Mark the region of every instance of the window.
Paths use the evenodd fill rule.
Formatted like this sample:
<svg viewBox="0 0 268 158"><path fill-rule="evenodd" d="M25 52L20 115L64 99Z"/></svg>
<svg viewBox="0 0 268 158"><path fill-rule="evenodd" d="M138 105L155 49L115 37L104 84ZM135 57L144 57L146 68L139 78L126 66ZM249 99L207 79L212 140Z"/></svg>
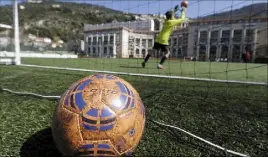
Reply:
<svg viewBox="0 0 268 158"><path fill-rule="evenodd" d="M96 45L97 43L97 37L93 37L93 44Z"/></svg>
<svg viewBox="0 0 268 158"><path fill-rule="evenodd" d="M211 38L213 38L217 39L218 37L218 31L212 31L211 34Z"/></svg>
<svg viewBox="0 0 268 158"><path fill-rule="evenodd" d="M201 31L200 34L200 38L207 38L207 31Z"/></svg>
<svg viewBox="0 0 268 158"><path fill-rule="evenodd" d="M113 56L113 47L109 47L109 55L112 56Z"/></svg>
<svg viewBox="0 0 268 158"><path fill-rule="evenodd" d="M88 37L88 43L91 44L92 42L91 37Z"/></svg>
<svg viewBox="0 0 268 158"><path fill-rule="evenodd" d="M145 49L142 49L142 54L144 58L146 53Z"/></svg>
<svg viewBox="0 0 268 158"><path fill-rule="evenodd" d="M136 46L140 47L140 39L136 38Z"/></svg>
<svg viewBox="0 0 268 158"><path fill-rule="evenodd" d="M240 54L240 45L235 45L234 44L232 53L235 54Z"/></svg>
<svg viewBox="0 0 268 158"><path fill-rule="evenodd" d="M153 43L153 40L152 39L148 39L148 47L152 47Z"/></svg>
<svg viewBox="0 0 268 158"><path fill-rule="evenodd" d="M242 38L242 30L234 30L233 41L234 42L241 42Z"/></svg>
<svg viewBox="0 0 268 158"><path fill-rule="evenodd" d="M207 31L201 31L200 34L200 43L205 44L207 43Z"/></svg>
<svg viewBox="0 0 268 158"><path fill-rule="evenodd" d="M212 31L211 33L210 44L214 45L217 44L218 40L218 31Z"/></svg>
<svg viewBox="0 0 268 158"><path fill-rule="evenodd" d="M230 36L230 30L223 30L222 33L222 37L225 38L229 38Z"/></svg>
<svg viewBox="0 0 268 158"><path fill-rule="evenodd" d="M136 49L136 54L139 55L140 54L139 49Z"/></svg>
<svg viewBox="0 0 268 158"><path fill-rule="evenodd" d="M178 45L182 45L182 37L180 36L178 40Z"/></svg>
<svg viewBox="0 0 268 158"><path fill-rule="evenodd" d="M184 33L183 36L183 45L187 45L188 43L188 33Z"/></svg>
<svg viewBox="0 0 268 158"><path fill-rule="evenodd" d="M206 46L202 45L203 46L200 46L199 50L199 54L206 54Z"/></svg>
<svg viewBox="0 0 268 158"><path fill-rule="evenodd" d="M252 29L247 29L246 32L246 40L245 38L246 41L244 42L252 42L254 37L254 30Z"/></svg>
<svg viewBox="0 0 268 158"><path fill-rule="evenodd" d="M229 50L228 46L223 46L221 50L221 58L227 58L228 56L228 50Z"/></svg>
<svg viewBox="0 0 268 158"><path fill-rule="evenodd" d="M91 47L88 47L88 54L92 53L91 52Z"/></svg>
<svg viewBox="0 0 268 158"><path fill-rule="evenodd" d="M180 47L178 50L178 56L181 56L182 51Z"/></svg>
<svg viewBox="0 0 268 158"><path fill-rule="evenodd" d="M116 41L119 41L119 34L116 34Z"/></svg>
<svg viewBox="0 0 268 158"><path fill-rule="evenodd" d="M130 51L130 55L133 56L134 52L133 48L131 48Z"/></svg>
<svg viewBox="0 0 268 158"><path fill-rule="evenodd" d="M102 37L98 37L98 43L101 44L102 44Z"/></svg>
<svg viewBox="0 0 268 158"><path fill-rule="evenodd" d="M110 44L114 44L114 36L112 34L110 37Z"/></svg>
<svg viewBox="0 0 268 158"><path fill-rule="evenodd" d="M225 44L229 44L230 34L230 30L224 30L223 29L222 34L221 42Z"/></svg>
<svg viewBox="0 0 268 158"><path fill-rule="evenodd" d="M107 47L104 47L104 53L106 56L107 52Z"/></svg>
<svg viewBox="0 0 268 158"><path fill-rule="evenodd" d="M142 47L146 47L146 39L142 39Z"/></svg>
<svg viewBox="0 0 268 158"><path fill-rule="evenodd" d="M173 46L177 46L177 38L173 38Z"/></svg>
<svg viewBox="0 0 268 158"><path fill-rule="evenodd" d="M216 46L212 46L211 48L210 46L210 56L209 54L210 61L215 61L216 60L217 48Z"/></svg>
<svg viewBox="0 0 268 158"><path fill-rule="evenodd" d="M217 51L217 47L216 46L212 46L211 48L210 46L210 55L216 55Z"/></svg>
<svg viewBox="0 0 268 158"><path fill-rule="evenodd" d="M104 36L104 45L107 45L108 43L108 36L106 36L108 35Z"/></svg>
<svg viewBox="0 0 268 158"><path fill-rule="evenodd" d="M153 50L152 49L148 49L148 54L151 54L152 56Z"/></svg>
<svg viewBox="0 0 268 158"><path fill-rule="evenodd" d="M97 53L96 52L96 48L94 46L93 48L93 54Z"/></svg>

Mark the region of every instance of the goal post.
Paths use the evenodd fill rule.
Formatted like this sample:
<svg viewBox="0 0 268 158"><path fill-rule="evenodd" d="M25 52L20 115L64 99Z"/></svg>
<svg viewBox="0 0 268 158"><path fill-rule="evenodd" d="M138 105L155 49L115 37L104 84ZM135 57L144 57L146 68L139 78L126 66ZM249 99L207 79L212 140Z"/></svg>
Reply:
<svg viewBox="0 0 268 158"><path fill-rule="evenodd" d="M0 28L5 30L4 33L1 34L1 47L3 46L6 48L1 48L0 51L0 64L4 64L9 65L11 64L16 65L20 65L21 63L20 50L20 46L19 27L18 6L18 2L17 0L13 0L13 25L1 24L0 22ZM13 37L10 36L10 32L13 32Z"/></svg>
<svg viewBox="0 0 268 158"><path fill-rule="evenodd" d="M19 31L19 25L18 10L18 2L17 0L13 0L13 17L14 21L13 19L14 23L14 36L15 52L15 65L19 65L21 64L20 51L20 46Z"/></svg>

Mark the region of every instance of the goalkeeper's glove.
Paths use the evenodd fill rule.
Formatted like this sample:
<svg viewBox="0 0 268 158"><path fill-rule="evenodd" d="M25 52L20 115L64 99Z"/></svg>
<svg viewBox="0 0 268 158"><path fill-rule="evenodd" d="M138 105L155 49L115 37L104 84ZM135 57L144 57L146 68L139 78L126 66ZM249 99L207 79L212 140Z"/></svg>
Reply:
<svg viewBox="0 0 268 158"><path fill-rule="evenodd" d="M176 5L174 9L174 12L177 12L179 9L179 5Z"/></svg>

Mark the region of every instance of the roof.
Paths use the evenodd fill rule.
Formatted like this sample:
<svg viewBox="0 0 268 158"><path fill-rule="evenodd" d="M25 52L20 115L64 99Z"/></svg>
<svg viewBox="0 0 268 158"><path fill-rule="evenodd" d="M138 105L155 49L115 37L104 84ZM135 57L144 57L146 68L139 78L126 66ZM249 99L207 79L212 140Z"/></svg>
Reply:
<svg viewBox="0 0 268 158"><path fill-rule="evenodd" d="M204 18L206 19L199 18L201 19L195 19L194 21L194 19L189 22L192 23L197 23L212 22L223 22L221 21L226 22L241 20L263 20L267 22L268 20L268 18L258 17L244 18L246 17L236 17L234 18L220 18L212 19Z"/></svg>
<svg viewBox="0 0 268 158"><path fill-rule="evenodd" d="M100 31L119 31L124 30L135 33L150 34L160 33L158 32L160 31L151 31L139 30L135 30L125 27L115 27L111 28L101 28L93 30L84 31L84 33L88 33Z"/></svg>

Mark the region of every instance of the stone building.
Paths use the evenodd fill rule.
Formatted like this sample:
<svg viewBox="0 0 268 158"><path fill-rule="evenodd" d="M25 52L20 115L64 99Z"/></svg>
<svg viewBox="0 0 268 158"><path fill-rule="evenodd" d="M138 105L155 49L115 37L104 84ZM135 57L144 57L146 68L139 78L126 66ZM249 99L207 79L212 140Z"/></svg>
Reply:
<svg viewBox="0 0 268 158"><path fill-rule="evenodd" d="M190 40L188 42L192 47L188 47L189 52L187 55L191 55L200 61L224 61L237 62L241 61L242 53L250 52L252 56L252 61L255 61L256 58L263 57L267 56L267 18L259 18L243 19L234 19L230 20L228 19L206 20L198 20L194 21L189 25L188 32Z"/></svg>
<svg viewBox="0 0 268 158"><path fill-rule="evenodd" d="M95 57L132 58L143 58L148 52L152 52L152 49L155 38L157 36L163 25L161 20L142 20L144 21L139 21L116 23L111 23L99 25L85 25L84 31L85 49L88 56ZM179 42L180 38L174 37L177 38L173 40L172 47L176 47ZM186 23L182 23L184 24L180 25L186 27ZM157 54L152 53L154 57ZM176 31L180 26L175 28ZM174 57L178 57L175 54ZM174 49L178 50L177 48Z"/></svg>
<svg viewBox="0 0 268 158"><path fill-rule="evenodd" d="M253 17L249 20L240 18L234 19L198 20L187 20L179 26L174 28L169 40L171 54L170 58L187 58L195 59L199 61L219 61L240 62L243 53L251 53L251 61L253 62L259 58L268 58L267 47L267 18L259 18ZM163 26L161 20L156 24L154 20L146 20L144 21L139 21L119 23L114 23L99 25L86 25L84 31L86 52L88 56L101 57L110 57L127 58L131 57L138 58L143 58L148 52L152 51L154 40Z"/></svg>
<svg viewBox="0 0 268 158"><path fill-rule="evenodd" d="M116 22L98 25L85 25L84 31L86 52L89 55L87 56L98 57L127 58L132 57L141 58L151 50L154 37L155 24L153 20L143 20L145 21L121 22Z"/></svg>
<svg viewBox="0 0 268 158"><path fill-rule="evenodd" d="M117 27L117 28L94 30L85 32L86 36L86 40L85 38L86 44L86 52L89 56L93 57L126 58L132 57L137 58L141 58L145 56L148 52L152 50L152 48L154 40L154 33L153 31L147 32L149 31L140 31L134 30L124 27Z"/></svg>

